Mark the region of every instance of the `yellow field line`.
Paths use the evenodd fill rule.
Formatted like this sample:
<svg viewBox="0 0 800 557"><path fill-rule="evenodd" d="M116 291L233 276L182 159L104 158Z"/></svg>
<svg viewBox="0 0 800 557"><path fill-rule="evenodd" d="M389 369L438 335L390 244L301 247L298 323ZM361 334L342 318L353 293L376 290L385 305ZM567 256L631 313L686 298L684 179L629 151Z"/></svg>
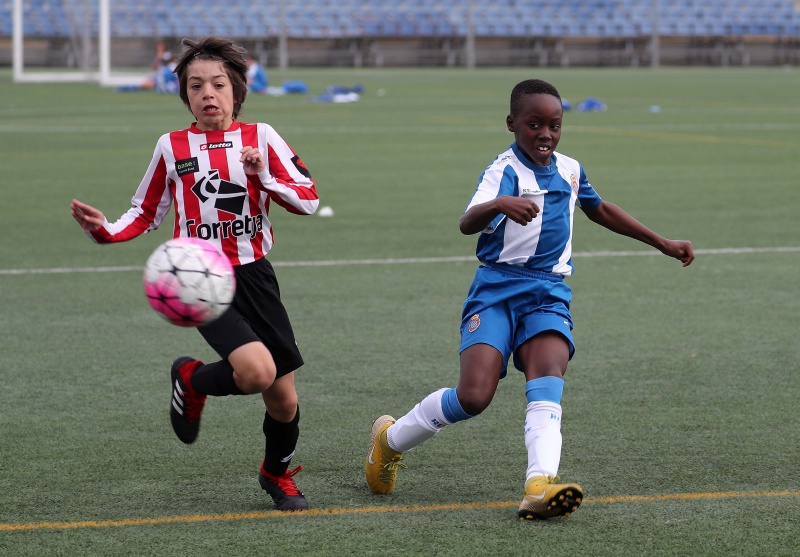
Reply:
<svg viewBox="0 0 800 557"><path fill-rule="evenodd" d="M329 509L312 509L304 512L292 513L277 511L266 511L246 513L223 513L219 514L140 518L117 520L65 522L46 522L22 524L0 523L0 531L56 530L86 528L96 528L183 523L274 518L298 518L320 516L435 511L476 510L516 507L519 502L507 501L501 502L469 503L389 507L385 506ZM592 498L586 500L584 504L607 504L631 502L674 501L686 500L758 497L783 497L800 496L800 490L786 490L784 491L684 493L643 496L634 495Z"/></svg>

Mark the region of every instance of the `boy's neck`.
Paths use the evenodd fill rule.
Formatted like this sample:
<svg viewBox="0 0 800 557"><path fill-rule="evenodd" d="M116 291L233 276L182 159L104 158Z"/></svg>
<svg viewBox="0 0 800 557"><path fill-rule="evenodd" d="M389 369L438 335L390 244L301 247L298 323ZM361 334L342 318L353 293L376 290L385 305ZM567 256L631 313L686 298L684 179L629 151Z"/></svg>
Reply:
<svg viewBox="0 0 800 557"><path fill-rule="evenodd" d="M533 165L539 168L546 168L552 166L554 159L554 155L551 155L548 160L546 165L541 165L534 161L522 147L515 141L515 146L518 151L525 157L525 159Z"/></svg>

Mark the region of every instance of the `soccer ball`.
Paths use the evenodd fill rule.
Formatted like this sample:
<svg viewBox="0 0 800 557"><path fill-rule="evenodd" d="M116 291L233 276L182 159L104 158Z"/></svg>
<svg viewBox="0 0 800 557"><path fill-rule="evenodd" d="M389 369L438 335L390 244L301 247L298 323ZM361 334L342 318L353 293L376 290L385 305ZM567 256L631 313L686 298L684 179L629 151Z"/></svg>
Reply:
<svg viewBox="0 0 800 557"><path fill-rule="evenodd" d="M202 239L181 237L169 240L158 247L148 259L145 265L143 281L145 293L152 308L168 321L178 326L193 327L210 323L219 317L231 304L235 290L235 278L230 260L213 244Z"/></svg>

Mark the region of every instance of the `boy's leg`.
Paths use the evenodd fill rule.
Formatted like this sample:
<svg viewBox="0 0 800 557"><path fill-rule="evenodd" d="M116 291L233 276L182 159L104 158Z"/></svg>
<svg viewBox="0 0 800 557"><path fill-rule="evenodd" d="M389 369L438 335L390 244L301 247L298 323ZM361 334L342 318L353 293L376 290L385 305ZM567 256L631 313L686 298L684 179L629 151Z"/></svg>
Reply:
<svg viewBox="0 0 800 557"><path fill-rule="evenodd" d="M427 396L410 411L396 421L389 415L380 416L373 424L371 435L371 443L365 465L366 480L371 492L378 494L388 494L393 490L396 480L397 470L401 465L402 454L436 435L443 427L471 417L464 412L458 400L456 389L443 388Z"/></svg>
<svg viewBox="0 0 800 557"><path fill-rule="evenodd" d="M505 279L487 267L479 266L462 310L460 354L460 376L457 388L440 390L432 393L397 421L389 415L382 416L373 423L370 448L366 459L365 472L368 485L374 493L387 494L393 490L402 454L431 438L445 426L469 418L482 412L492 400L509 355L514 325L503 299L507 294L496 286Z"/></svg>
<svg viewBox="0 0 800 557"><path fill-rule="evenodd" d="M522 345L519 350L519 355L525 369L527 405L524 435L528 456L528 465L526 473L525 494L518 513L523 519L542 519L567 515L577 509L583 498L582 490L578 484L556 484L556 480L560 463L562 439L561 432L561 400L564 382L562 377L569 359L569 346L563 337L553 330L539 335Z"/></svg>
<svg viewBox="0 0 800 557"><path fill-rule="evenodd" d="M247 375L248 382L237 382L236 374L248 369L261 371L262 376L272 373L272 378L267 377L270 384L275 373L272 357L251 327L235 307L230 307L222 316L208 325L198 327L198 331L215 351L221 356L222 360L207 365L188 356L179 357L173 363L171 371L171 384L170 418L173 429L182 442L189 444L195 441L199 432L201 414L208 395L219 396L249 394L266 390L266 386L259 390L252 380L252 373ZM271 362L272 368L267 367Z"/></svg>
<svg viewBox="0 0 800 557"><path fill-rule="evenodd" d="M397 469L402 466L400 462L403 454L431 438L444 427L472 417L483 411L490 403L499 381L503 359L501 354L491 346L480 344L465 349L461 356L461 374L458 387L441 389L427 396L409 412L397 420L388 415L382 416L373 423L370 448L366 459L365 472L368 486L375 494L387 494L392 491L396 481ZM465 405L471 412L466 412Z"/></svg>
<svg viewBox="0 0 800 557"><path fill-rule="evenodd" d="M176 434L182 442L190 444L195 441L199 432L201 414L204 407L207 396L221 396L251 394L263 392L273 383L275 375L275 365L268 349L259 341L253 341L236 348L226 359L206 364L187 356L180 357L174 361L171 372L172 386L172 397L170 409L171 423Z"/></svg>
<svg viewBox="0 0 800 557"><path fill-rule="evenodd" d="M409 412L397 420L388 415L380 416L373 424L371 434L371 443L367 456L365 467L366 480L371 492L378 494L390 494L395 485L397 472L403 453L431 438L445 426L469 417L460 406L455 389L447 389L443 388L427 396ZM451 422L444 414L450 413Z"/></svg>
<svg viewBox="0 0 800 557"><path fill-rule="evenodd" d="M291 511L308 509L308 505L304 496L295 483L293 476L302 469L302 465L290 471L289 467L295 452L299 435L299 424L300 414L297 394L294 382L294 373L292 372L277 379L263 395L266 408L263 429L265 437L265 449L264 458L259 471L259 484L271 496L277 509Z"/></svg>
<svg viewBox="0 0 800 557"><path fill-rule="evenodd" d="M171 379L171 397L169 411L171 424L175 433L182 443L189 444L193 443L198 436L201 416L206 400L206 395L197 392L191 385L190 379L197 369L201 367L203 363L188 356L182 356L175 359L172 365L170 373Z"/></svg>
<svg viewBox="0 0 800 557"><path fill-rule="evenodd" d="M191 386L199 393L214 396L241 395L246 394L237 385L234 378L234 369L228 360L220 360L220 361L208 364L202 365L195 370L190 379Z"/></svg>
<svg viewBox="0 0 800 557"><path fill-rule="evenodd" d="M266 406L263 428L265 436L265 455L259 470L259 483L270 495L279 510L298 510L307 508L306 500L292 479L301 467L289 472L288 467L295 450L299 434L299 410L293 372L303 365L288 316L280 298L277 280L268 261L262 260L236 268L237 292L234 303L220 318L197 329L209 344L223 359L212 364L205 365L188 357L179 358L173 365L173 399L171 409L174 429L184 443L194 442L199 428L199 417L207 395L219 396L261 393ZM178 402L187 403L191 410L180 415L174 407L184 410Z"/></svg>

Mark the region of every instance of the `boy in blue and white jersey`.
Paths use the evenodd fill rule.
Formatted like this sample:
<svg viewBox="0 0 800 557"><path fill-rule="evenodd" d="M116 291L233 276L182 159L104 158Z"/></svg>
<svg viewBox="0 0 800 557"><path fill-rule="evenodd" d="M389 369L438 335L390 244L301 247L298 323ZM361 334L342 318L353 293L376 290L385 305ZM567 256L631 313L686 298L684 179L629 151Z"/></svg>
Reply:
<svg viewBox="0 0 800 557"><path fill-rule="evenodd" d="M388 494L394 488L403 453L424 442L446 426L478 415L488 407L510 360L525 375L527 401L524 436L528 457L524 496L517 515L525 519L543 519L568 515L580 506L584 490L576 483L556 483L561 454L561 402L566 368L575 351L570 310L571 289L562 279L572 274L572 231L575 207L579 207L592 221L612 231L646 243L687 266L695 259L690 241L664 239L612 203L602 200L588 181L580 163L556 151L562 129L563 110L560 95L553 85L540 80L526 80L513 87L506 125L516 141L482 173L477 188L459 222L462 234L480 234L477 245L478 267L462 311L459 380L457 387L441 389L427 396L409 412L397 420L386 414L373 422L371 444L364 469L368 485L373 493Z"/></svg>

